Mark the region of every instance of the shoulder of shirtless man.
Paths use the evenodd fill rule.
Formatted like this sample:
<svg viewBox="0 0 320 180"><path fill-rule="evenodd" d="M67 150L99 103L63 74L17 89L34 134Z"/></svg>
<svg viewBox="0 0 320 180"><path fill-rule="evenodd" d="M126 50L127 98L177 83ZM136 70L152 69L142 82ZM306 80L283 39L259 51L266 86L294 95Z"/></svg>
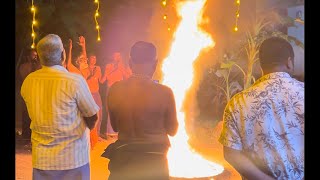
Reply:
<svg viewBox="0 0 320 180"><path fill-rule="evenodd" d="M108 96L108 103L110 114L110 118L112 126L116 131L128 131L123 133L127 135L138 136L158 136L168 135L172 136L176 134L178 125L176 114L176 110L174 98L172 90L168 87L154 82L152 80L148 81L141 81L138 79L128 78L130 79L117 82L111 86Z"/></svg>

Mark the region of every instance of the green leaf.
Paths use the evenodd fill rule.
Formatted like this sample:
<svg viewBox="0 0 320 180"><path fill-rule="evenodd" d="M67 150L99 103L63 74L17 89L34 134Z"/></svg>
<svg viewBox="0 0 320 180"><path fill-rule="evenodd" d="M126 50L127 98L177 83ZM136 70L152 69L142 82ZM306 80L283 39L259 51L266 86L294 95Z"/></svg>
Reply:
<svg viewBox="0 0 320 180"><path fill-rule="evenodd" d="M228 61L227 63L221 62L220 68L224 69L228 69L232 67L235 63L234 61Z"/></svg>

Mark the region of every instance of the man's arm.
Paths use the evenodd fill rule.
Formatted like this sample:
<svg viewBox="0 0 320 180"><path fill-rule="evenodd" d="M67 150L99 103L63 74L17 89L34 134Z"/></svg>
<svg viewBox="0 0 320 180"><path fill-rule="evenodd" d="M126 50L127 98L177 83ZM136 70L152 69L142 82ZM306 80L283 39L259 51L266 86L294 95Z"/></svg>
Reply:
<svg viewBox="0 0 320 180"><path fill-rule="evenodd" d="M177 133L178 127L178 121L176 111L176 106L174 96L172 90L170 89L168 98L169 98L167 109L167 114L166 112L167 117L165 119L166 123L165 125L167 132L168 135L173 136Z"/></svg>
<svg viewBox="0 0 320 180"><path fill-rule="evenodd" d="M67 61L66 66L69 72L71 72L76 73L81 75L81 73L78 68L75 67L72 63L72 41L73 40L69 39L69 51Z"/></svg>
<svg viewBox="0 0 320 180"><path fill-rule="evenodd" d="M83 117L86 124L89 129L92 130L93 129L98 118L97 114L94 115L89 117Z"/></svg>
<svg viewBox="0 0 320 180"><path fill-rule="evenodd" d="M101 76L101 70L99 66L96 66L94 72L93 70L93 74L91 74L87 77L87 81L91 80L92 79L98 79L99 83L100 82Z"/></svg>
<svg viewBox="0 0 320 180"><path fill-rule="evenodd" d="M101 75L102 77L101 69L98 65L97 68L97 72L95 74L96 79L97 78L100 83L101 83Z"/></svg>
<svg viewBox="0 0 320 180"><path fill-rule="evenodd" d="M86 47L85 38L82 36L79 37L79 41L78 43L81 47L81 55L78 57L80 58L78 62L79 63L79 67L80 71L83 73L81 70L82 70L88 67L88 60L86 51ZM85 79L87 78L86 76Z"/></svg>
<svg viewBox="0 0 320 180"><path fill-rule="evenodd" d="M87 59L86 49L86 45L84 36L80 36L79 38L79 42L78 43L81 47L81 51L82 49L81 53L84 58Z"/></svg>
<svg viewBox="0 0 320 180"><path fill-rule="evenodd" d="M87 83L83 77L80 77L79 82L75 88L76 96L75 96L77 104L77 105L88 128L91 129L93 128L97 119L97 112L98 112L100 108L99 107L94 100L87 84Z"/></svg>
<svg viewBox="0 0 320 180"><path fill-rule="evenodd" d="M241 151L226 147L227 146L223 146L224 158L243 176L249 180L274 180L274 178L266 174L255 166L251 160Z"/></svg>
<svg viewBox="0 0 320 180"><path fill-rule="evenodd" d="M244 142L241 137L240 132L245 130L238 127L241 122L241 109L238 105L236 101L238 97L233 97L227 104L224 111L223 118L223 127L219 138L219 142L223 145L224 157L241 175L248 179L259 180L268 180L273 178L261 171L243 151Z"/></svg>

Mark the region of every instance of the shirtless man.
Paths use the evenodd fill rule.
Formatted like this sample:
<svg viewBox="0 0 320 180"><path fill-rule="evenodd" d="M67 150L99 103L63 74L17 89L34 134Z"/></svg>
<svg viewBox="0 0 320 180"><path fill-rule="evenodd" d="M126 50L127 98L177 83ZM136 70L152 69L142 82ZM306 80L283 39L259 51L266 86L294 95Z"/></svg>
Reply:
<svg viewBox="0 0 320 180"><path fill-rule="evenodd" d="M116 82L126 79L131 76L131 72L130 68L126 67L124 63L121 55L119 52L115 52L114 54L113 52L113 57L112 62L106 65L105 67L104 74L101 79L101 84L102 84L106 81L107 81L107 85L104 98L105 110L105 115L102 121L101 125L102 127L100 131L100 136L105 139L108 137L112 138L117 136L117 133L112 129L108 112L108 105L106 97L111 86Z"/></svg>
<svg viewBox="0 0 320 180"><path fill-rule="evenodd" d="M107 97L109 108L109 113L112 127L118 134L118 139L115 143L110 145L102 156L110 159L108 167L110 173L109 180L113 180L124 179L128 180L147 179L160 180L169 179L169 176L166 153L170 145L168 135L173 136L177 133L178 125L174 96L172 91L169 87L153 82L152 77L157 64L156 55L156 49L154 45L147 42L140 41L135 43L131 49L130 56L130 64L132 71L131 77L125 80L114 83L109 92Z"/></svg>
<svg viewBox="0 0 320 180"><path fill-rule="evenodd" d="M84 73L87 78L86 79L88 85L91 93L96 103L99 107L100 109L98 113L98 119L95 128L90 131L90 135L91 147L92 149L98 141L99 134L100 130L102 115L102 102L101 97L99 92L99 88L101 80L101 71L100 67L96 65L96 56L92 54L90 55L89 56L89 66L83 70Z"/></svg>

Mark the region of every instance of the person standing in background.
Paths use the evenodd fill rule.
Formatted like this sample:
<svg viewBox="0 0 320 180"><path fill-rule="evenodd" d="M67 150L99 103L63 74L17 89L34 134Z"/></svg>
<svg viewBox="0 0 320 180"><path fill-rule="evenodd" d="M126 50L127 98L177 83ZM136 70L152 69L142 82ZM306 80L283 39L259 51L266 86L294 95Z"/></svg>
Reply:
<svg viewBox="0 0 320 180"><path fill-rule="evenodd" d="M110 87L116 82L126 79L130 77L131 73L130 69L125 67L121 54L118 52L114 52L112 62L106 65L103 77L101 79L101 83L103 83L106 81L107 85L105 95L104 106L105 104L105 111L106 117L105 115L102 121L101 126L103 126L100 131L100 136L105 139L108 137L114 138L118 135L117 134L113 129L110 123L110 119L108 111L108 105L106 97L107 97Z"/></svg>
<svg viewBox="0 0 320 180"><path fill-rule="evenodd" d="M96 57L94 54L90 54L92 55L89 55L89 63L88 67L83 70L83 72L87 78L86 79L88 85L91 93L95 101L99 107L100 109L98 113L98 119L95 128L90 131L91 148L93 148L98 141L99 134L101 125L102 115L102 102L101 97L99 91L100 84L101 80L101 71L100 67L96 65Z"/></svg>
<svg viewBox="0 0 320 180"><path fill-rule="evenodd" d="M42 67L38 58L38 55L36 50L34 49L30 49L27 51L27 55L24 62L19 66L19 71L20 79L22 83L29 74L41 68ZM31 143L31 136L30 123L30 119L25 102L23 100L21 104L21 108L22 127L22 133L21 135L24 140L25 140L25 144L27 145Z"/></svg>

